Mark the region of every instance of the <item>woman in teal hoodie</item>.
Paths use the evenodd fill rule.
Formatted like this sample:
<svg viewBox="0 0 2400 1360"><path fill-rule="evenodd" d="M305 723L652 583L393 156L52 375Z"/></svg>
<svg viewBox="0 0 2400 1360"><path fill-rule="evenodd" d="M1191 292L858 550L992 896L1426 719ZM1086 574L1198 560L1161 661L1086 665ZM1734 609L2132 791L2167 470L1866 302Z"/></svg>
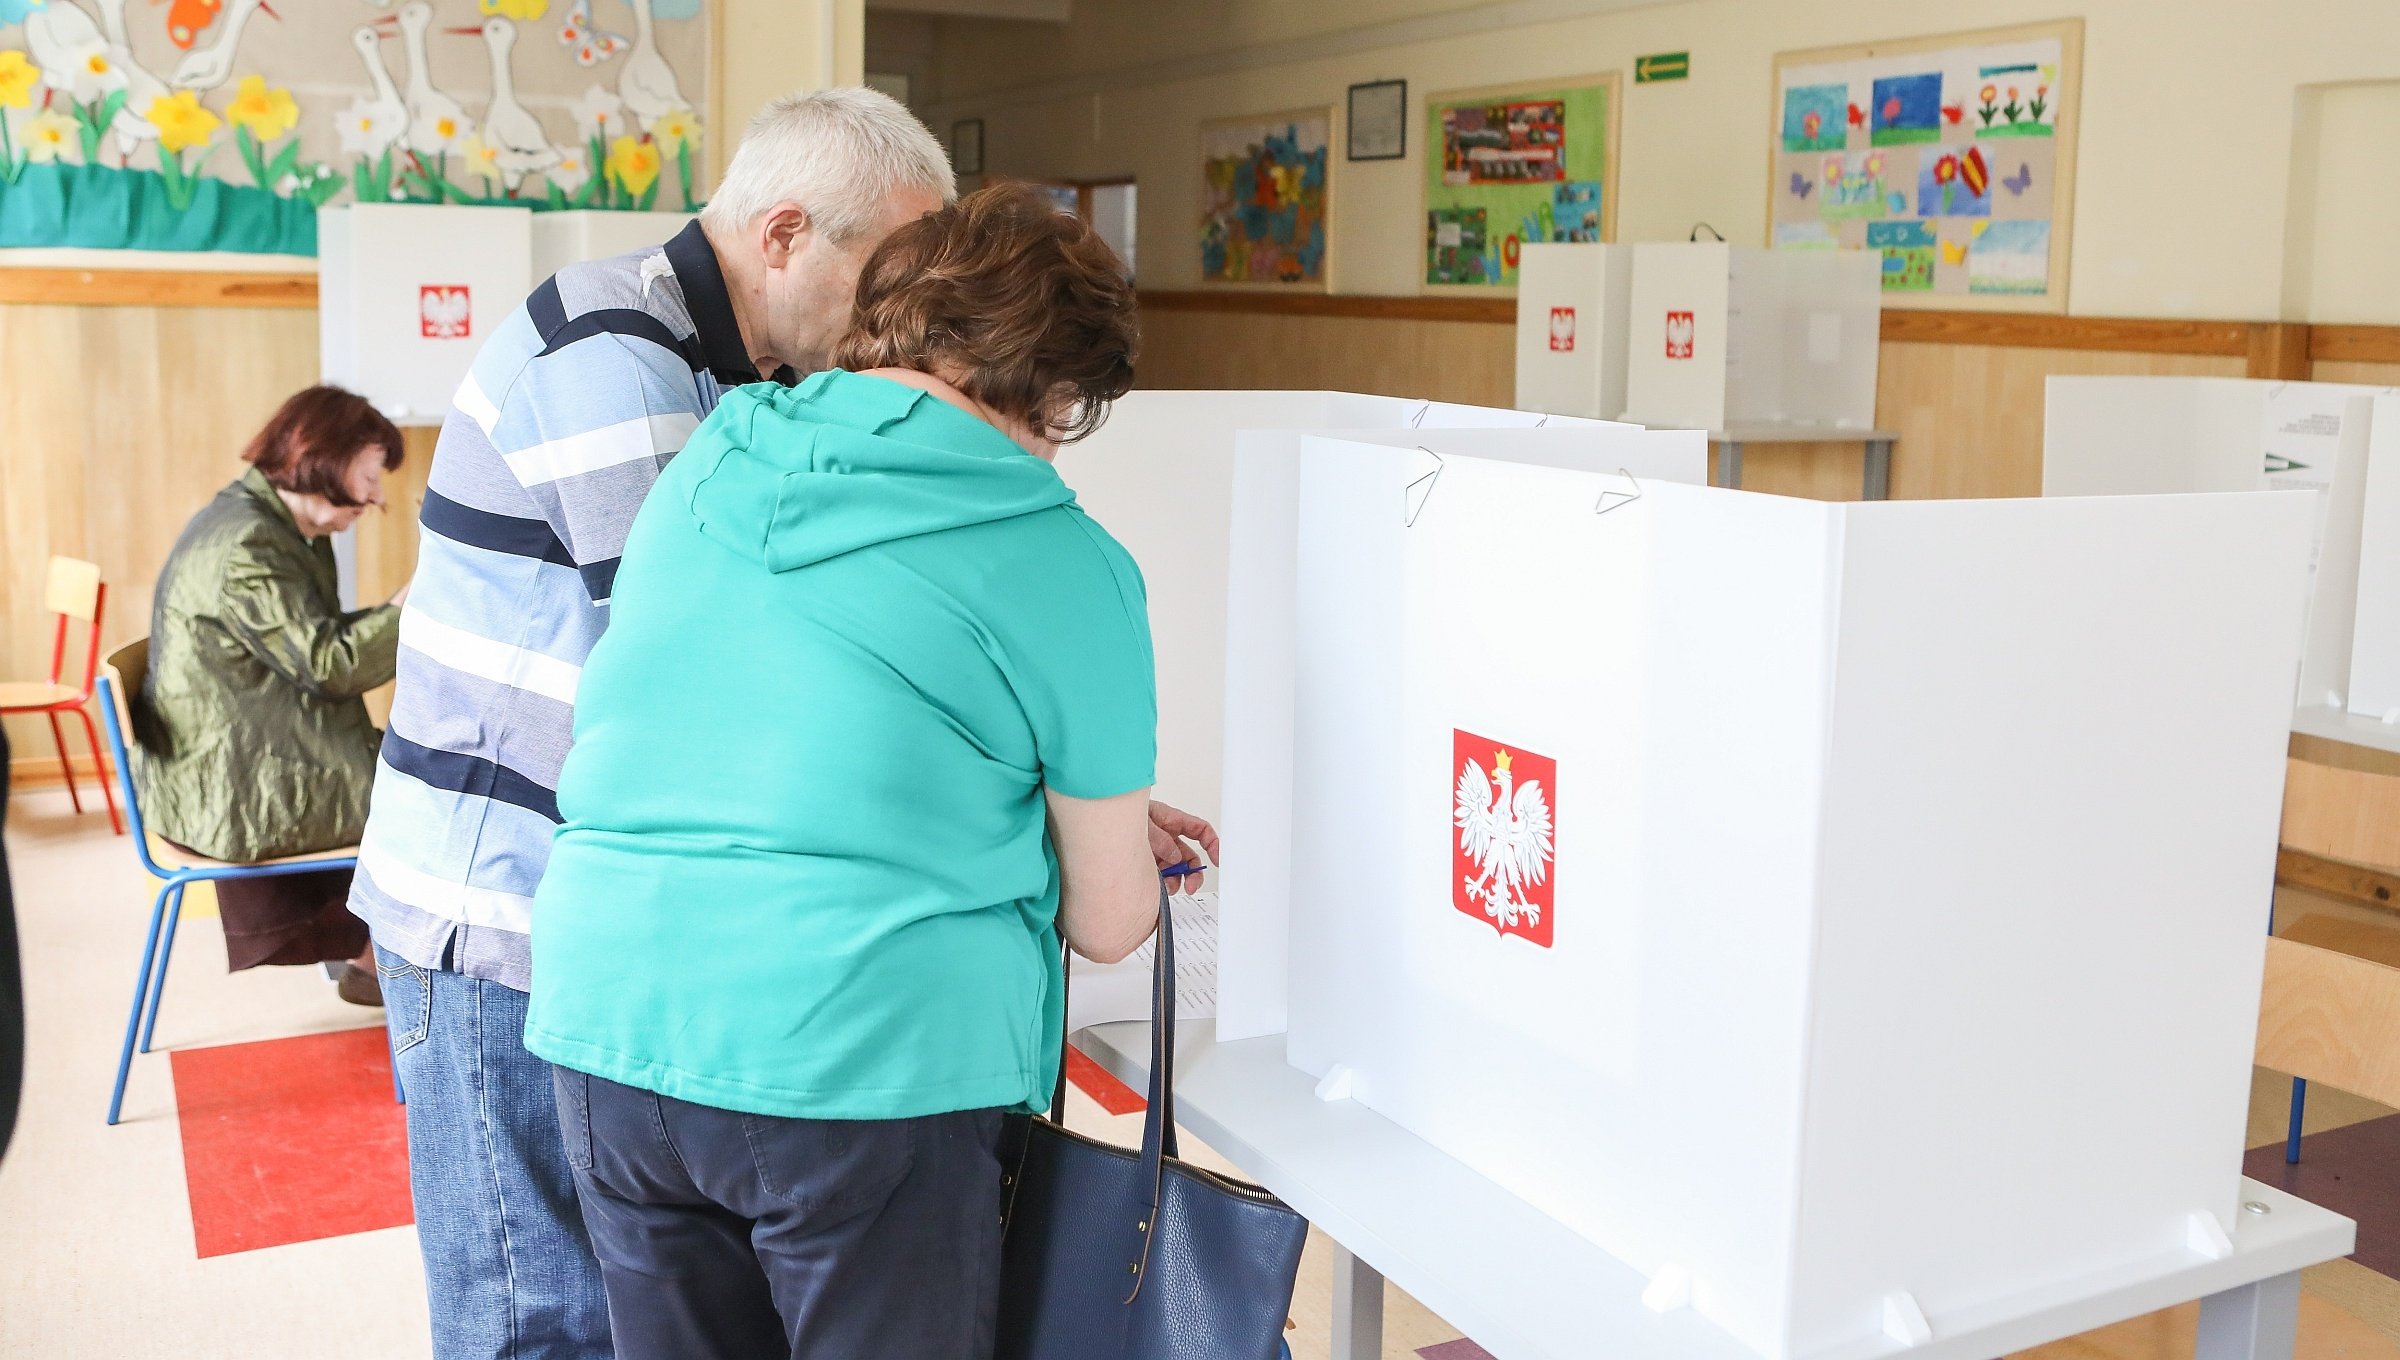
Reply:
<svg viewBox="0 0 2400 1360"><path fill-rule="evenodd" d="M866 263L840 365L789 389L760 384L731 393L661 476L628 540L605 635L583 672L559 800L564 822L536 901L528 1048L558 1066L559 1118L605 1279L619 1360L783 1355L958 1360L989 1354L996 1301L1001 1117L1048 1104L1062 1019L1061 941L1102 962L1124 957L1153 929L1159 869L1196 856L1173 833L1215 846L1207 825L1151 803L1157 707L1143 581L1129 554L1083 512L1050 463L1059 445L1088 434L1133 381L1136 303L1120 263L1095 234L1024 185L986 189L895 233Z"/></svg>

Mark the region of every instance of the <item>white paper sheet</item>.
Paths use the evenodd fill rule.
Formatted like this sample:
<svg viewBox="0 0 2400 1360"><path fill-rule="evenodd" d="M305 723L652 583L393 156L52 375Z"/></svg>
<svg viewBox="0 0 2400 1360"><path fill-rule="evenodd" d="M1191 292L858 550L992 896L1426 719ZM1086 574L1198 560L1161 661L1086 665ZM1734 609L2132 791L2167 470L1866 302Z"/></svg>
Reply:
<svg viewBox="0 0 2400 1360"><path fill-rule="evenodd" d="M1124 961L1106 966L1076 957L1069 997L1069 1030L1073 1031L1097 1024L1150 1018L1156 941L1154 937ZM1217 893L1209 891L1171 899L1175 935L1176 1005L1178 1020L1215 1018L1217 1002Z"/></svg>

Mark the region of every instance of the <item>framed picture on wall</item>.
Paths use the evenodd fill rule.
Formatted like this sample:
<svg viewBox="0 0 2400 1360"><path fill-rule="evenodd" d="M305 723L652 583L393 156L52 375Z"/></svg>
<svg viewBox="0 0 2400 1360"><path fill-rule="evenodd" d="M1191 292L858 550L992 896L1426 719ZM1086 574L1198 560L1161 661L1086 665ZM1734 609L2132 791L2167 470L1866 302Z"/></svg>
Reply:
<svg viewBox="0 0 2400 1360"><path fill-rule="evenodd" d="M1421 219L1425 243L1422 282L1428 292L1514 290L1522 245L1539 242L1603 242L1615 239L1617 146L1620 118L1619 75L1614 72L1429 95L1424 111L1426 160Z"/></svg>
<svg viewBox="0 0 2400 1360"><path fill-rule="evenodd" d="M982 119L959 120L952 125L951 150L954 171L961 175L978 175L984 172L984 124Z"/></svg>
<svg viewBox="0 0 2400 1360"><path fill-rule="evenodd" d="M1202 212L1198 226L1203 282L1274 289L1326 289L1333 107L1321 107L1211 121L1201 126Z"/></svg>
<svg viewBox="0 0 2400 1360"><path fill-rule="evenodd" d="M1884 306L2063 313L2066 309L2083 21L2065 21L1781 54L1774 60L1769 163L1767 245L1791 249L1863 249L1881 253Z"/></svg>
<svg viewBox="0 0 2400 1360"><path fill-rule="evenodd" d="M1391 160L1406 157L1407 83L1403 80L1387 80L1348 86L1347 120L1347 159L1354 161Z"/></svg>

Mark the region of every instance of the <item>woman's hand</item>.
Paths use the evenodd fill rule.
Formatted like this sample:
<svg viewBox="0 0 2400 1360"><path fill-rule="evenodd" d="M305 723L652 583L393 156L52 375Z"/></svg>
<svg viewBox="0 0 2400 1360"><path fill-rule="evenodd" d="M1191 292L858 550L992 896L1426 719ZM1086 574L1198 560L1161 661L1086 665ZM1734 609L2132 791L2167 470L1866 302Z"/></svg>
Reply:
<svg viewBox="0 0 2400 1360"><path fill-rule="evenodd" d="M1184 864L1203 863L1213 866L1219 861L1219 839L1215 828L1205 820L1153 799L1149 804L1149 839L1153 858L1161 871ZM1201 891L1206 875L1196 872L1182 877L1174 886L1176 891L1186 893Z"/></svg>

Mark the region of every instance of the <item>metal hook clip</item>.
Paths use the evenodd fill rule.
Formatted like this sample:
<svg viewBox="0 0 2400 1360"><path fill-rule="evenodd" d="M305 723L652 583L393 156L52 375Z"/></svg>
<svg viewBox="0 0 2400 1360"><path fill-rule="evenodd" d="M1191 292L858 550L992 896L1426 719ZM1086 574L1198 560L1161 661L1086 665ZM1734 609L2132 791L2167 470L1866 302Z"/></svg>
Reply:
<svg viewBox="0 0 2400 1360"><path fill-rule="evenodd" d="M1535 423L1534 428L1546 428L1549 419L1551 418L1549 414L1543 414Z"/></svg>
<svg viewBox="0 0 2400 1360"><path fill-rule="evenodd" d="M1619 473L1633 489L1630 493L1603 488L1595 502L1594 513L1597 517L1641 499L1644 493L1639 483L1627 469L1621 467Z"/></svg>
<svg viewBox="0 0 2400 1360"><path fill-rule="evenodd" d="M1410 426L1413 429L1422 427L1422 422L1430 412L1431 407L1434 403L1429 400L1422 403L1411 419Z"/></svg>
<svg viewBox="0 0 2400 1360"><path fill-rule="evenodd" d="M1441 456L1422 446L1417 447L1434 460L1436 465L1433 470L1407 483L1404 489L1404 529L1411 528L1420 516L1438 482L1446 463ZM1422 495L1416 495L1419 487L1423 487Z"/></svg>

